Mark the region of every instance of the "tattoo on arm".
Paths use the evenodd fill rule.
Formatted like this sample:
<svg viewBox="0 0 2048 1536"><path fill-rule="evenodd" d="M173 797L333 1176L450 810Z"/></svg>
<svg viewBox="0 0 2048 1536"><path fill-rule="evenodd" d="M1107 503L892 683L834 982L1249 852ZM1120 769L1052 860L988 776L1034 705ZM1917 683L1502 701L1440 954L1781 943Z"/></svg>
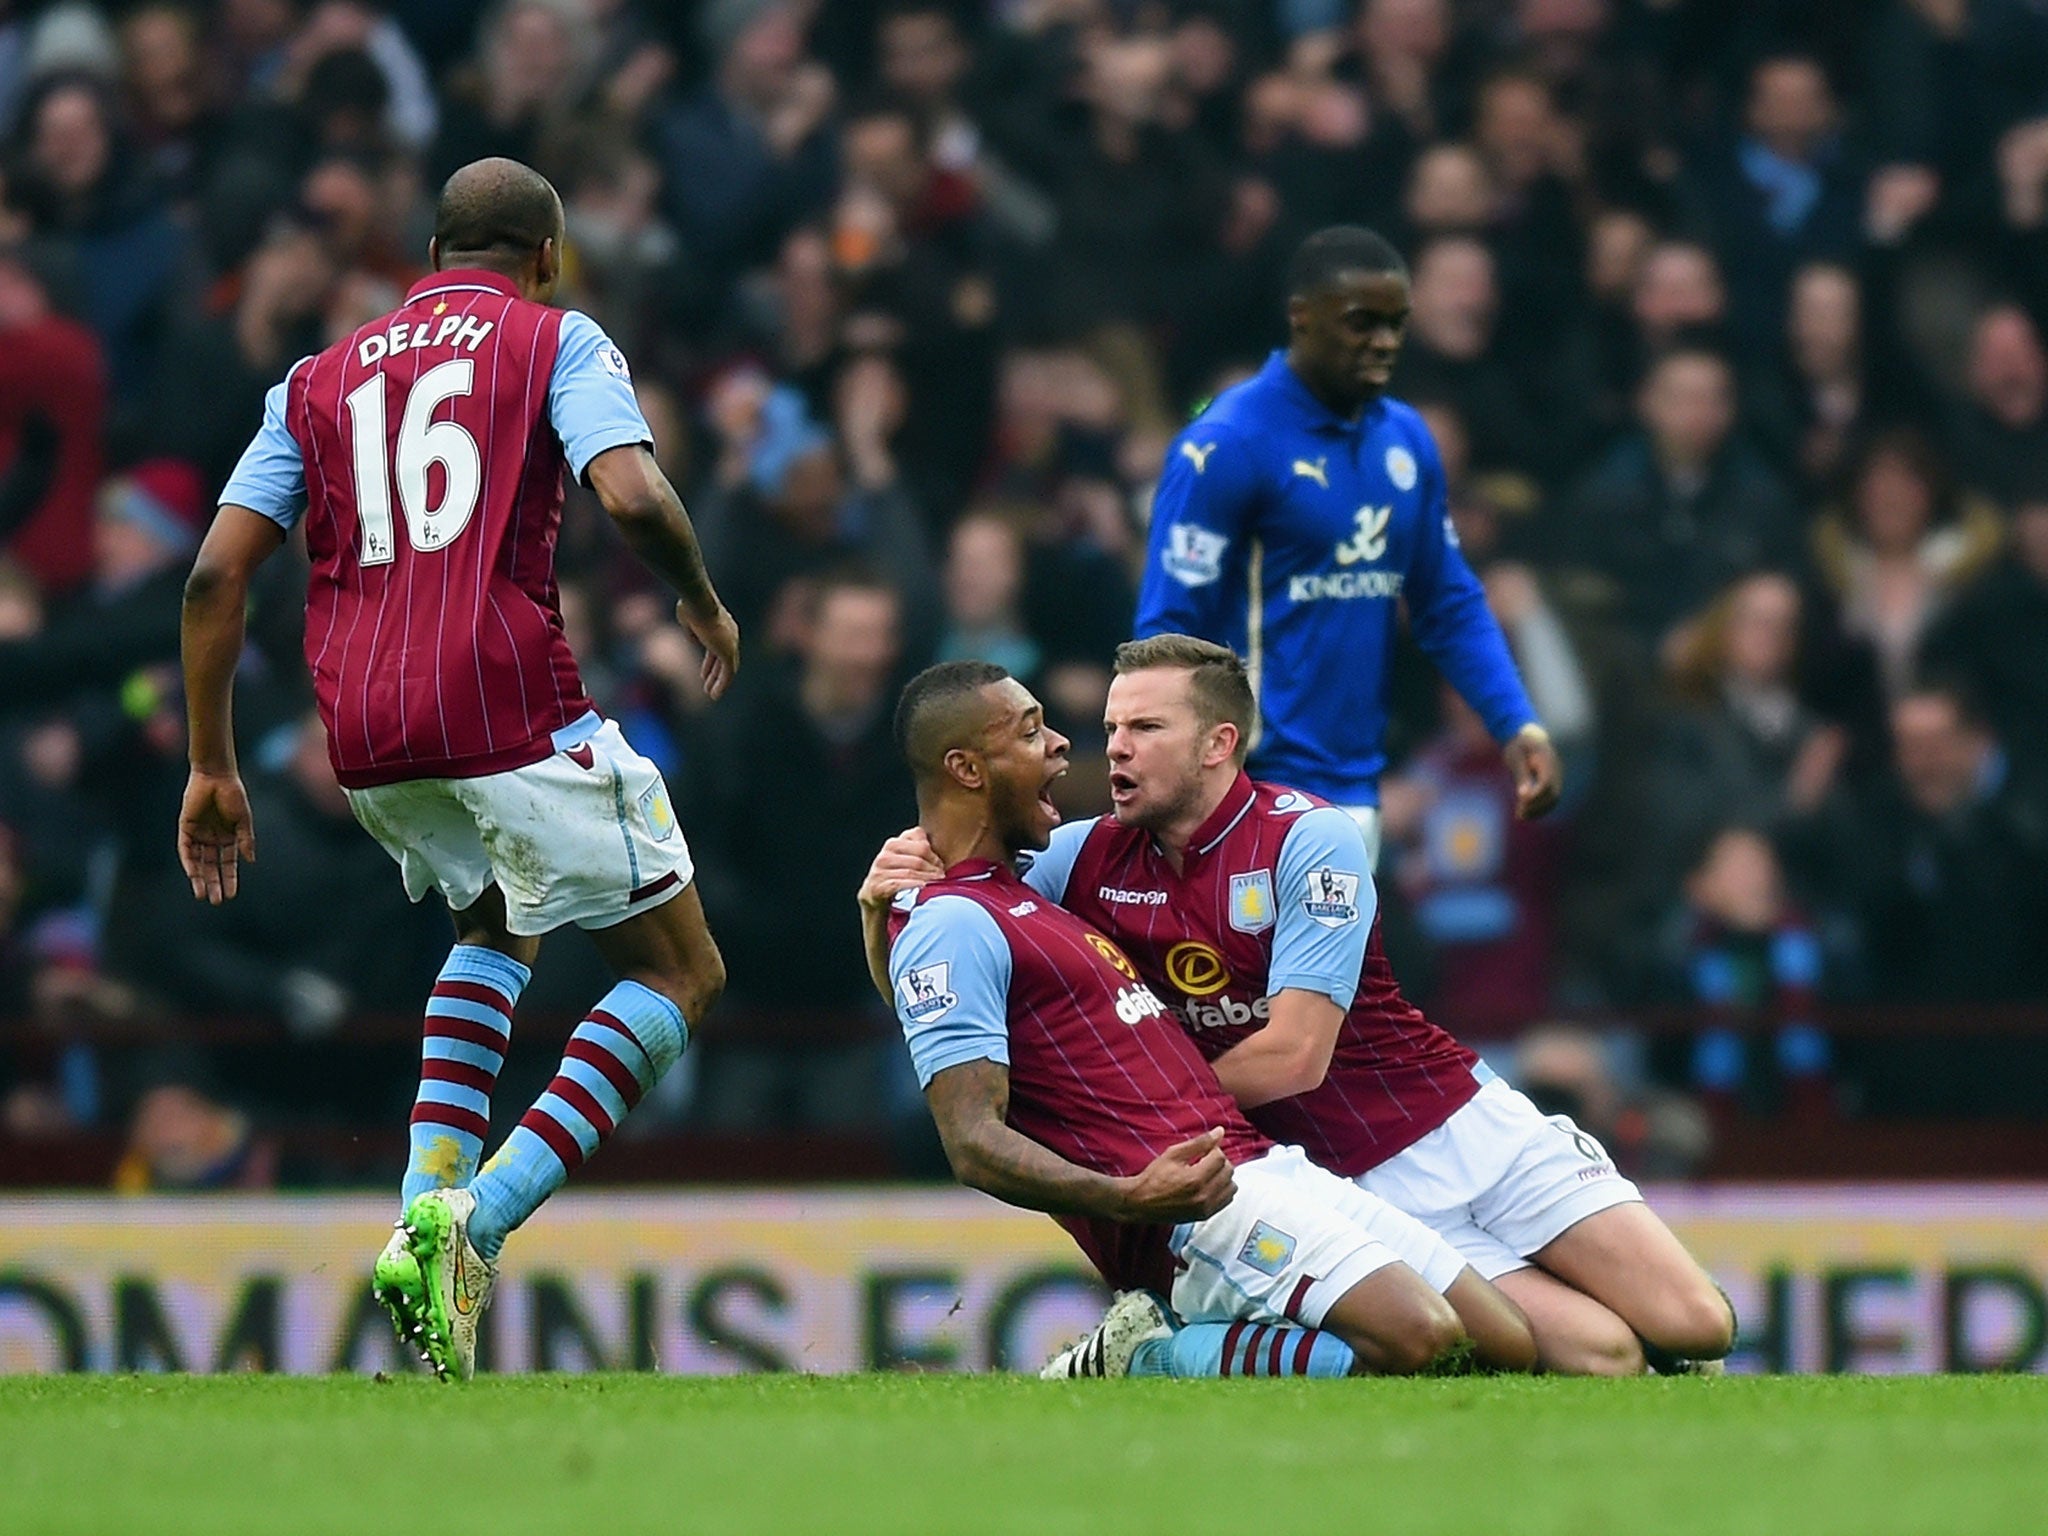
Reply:
<svg viewBox="0 0 2048 1536"><path fill-rule="evenodd" d="M1009 1095L1009 1069L995 1062L979 1060L937 1073L927 1088L927 1098L955 1173L962 1182L1014 1205L1050 1213L1121 1219L1123 1209L1123 1181L1078 1166L1005 1124Z"/></svg>

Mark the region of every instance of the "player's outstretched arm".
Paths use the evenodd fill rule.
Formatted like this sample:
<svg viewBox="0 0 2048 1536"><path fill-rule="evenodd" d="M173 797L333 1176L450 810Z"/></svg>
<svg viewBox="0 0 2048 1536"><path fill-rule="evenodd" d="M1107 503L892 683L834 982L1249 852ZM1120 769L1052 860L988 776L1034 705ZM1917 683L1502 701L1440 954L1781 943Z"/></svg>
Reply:
<svg viewBox="0 0 2048 1536"><path fill-rule="evenodd" d="M1215 1129L1165 1151L1136 1176L1114 1177L1083 1168L1011 1128L1006 1122L1009 1094L1009 1069L985 1059L948 1068L933 1076L925 1092L951 1166L960 1182L1013 1205L1057 1215L1079 1215L1123 1221L1173 1224L1203 1219L1225 1207L1235 1193L1231 1166L1220 1148L1223 1132Z"/></svg>
<svg viewBox="0 0 2048 1536"><path fill-rule="evenodd" d="M222 505L202 545L184 589L181 640L187 707L190 774L181 809L178 835L179 857L197 898L217 904L237 894L239 860L256 860L254 830L238 773L232 729L232 683L244 641L246 600L253 573L284 542L284 530L274 521L246 507Z"/></svg>
<svg viewBox="0 0 2048 1536"><path fill-rule="evenodd" d="M739 638L737 625L718 597L708 573L692 523L680 499L644 444L611 447L590 460L584 477L637 556L673 585L679 594L677 617L706 650L702 677L707 695L716 700L730 683L739 666Z"/></svg>

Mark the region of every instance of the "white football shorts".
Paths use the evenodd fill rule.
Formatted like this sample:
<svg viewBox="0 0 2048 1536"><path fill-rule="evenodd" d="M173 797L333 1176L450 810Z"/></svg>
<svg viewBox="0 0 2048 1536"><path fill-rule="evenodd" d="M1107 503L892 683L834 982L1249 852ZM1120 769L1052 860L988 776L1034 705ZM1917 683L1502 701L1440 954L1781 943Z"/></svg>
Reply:
<svg viewBox="0 0 2048 1536"><path fill-rule="evenodd" d="M1465 1268L1465 1260L1429 1228L1352 1183L1311 1163L1299 1147L1279 1147L1235 1168L1235 1199L1214 1217L1175 1228L1169 1243L1181 1265L1169 1300L1186 1321L1295 1322L1315 1328L1346 1291L1385 1266L1403 1261L1441 1294Z"/></svg>
<svg viewBox="0 0 2048 1536"><path fill-rule="evenodd" d="M510 931L535 937L567 924L600 930L662 904L687 887L695 870L658 768L630 747L614 722L607 720L587 739L526 767L478 777L412 780L346 791L355 817L398 862L411 901L437 888L453 912L469 908L493 882L503 891Z"/></svg>
<svg viewBox="0 0 2048 1536"><path fill-rule="evenodd" d="M1613 1206L1643 1199L1635 1184L1620 1174L1603 1146L1566 1115L1545 1116L1527 1096L1491 1076L1475 1096L1443 1125L1395 1156L1358 1177L1356 1184L1416 1217L1445 1238L1486 1280L1530 1265L1530 1257L1581 1220Z"/></svg>

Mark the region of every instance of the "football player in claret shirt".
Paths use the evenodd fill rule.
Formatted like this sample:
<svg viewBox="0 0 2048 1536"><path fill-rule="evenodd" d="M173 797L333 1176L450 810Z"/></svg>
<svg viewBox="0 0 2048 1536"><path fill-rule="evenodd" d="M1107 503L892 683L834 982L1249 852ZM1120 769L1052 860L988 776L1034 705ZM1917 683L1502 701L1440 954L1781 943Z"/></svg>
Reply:
<svg viewBox="0 0 2048 1536"><path fill-rule="evenodd" d="M227 486L186 588L183 629L192 768L179 823L179 854L197 897L217 904L236 895L238 860L256 858L256 835L236 766L230 705L250 577L301 523L311 562L304 645L336 772L358 820L396 859L412 899L438 889L453 914L456 942L429 999L401 1223L376 1265L376 1291L400 1332L445 1379L473 1373L477 1331L503 1241L599 1147L679 1054L723 986L724 970L692 882L693 866L658 770L593 710L564 637L553 571L565 468L590 487L637 554L679 590L678 617L704 648L704 687L717 698L737 668L738 630L710 584L688 516L655 461L624 358L589 317L548 307L563 250L562 205L545 178L511 160L481 160L454 173L440 196L427 276L397 309L295 366L269 394L262 425ZM540 935L568 922L587 929L620 980L575 1031L554 1080L479 1173L491 1097Z"/></svg>
<svg viewBox="0 0 2048 1536"><path fill-rule="evenodd" d="M1054 1360L1047 1374L1271 1375L1417 1371L1469 1353L1493 1368L1529 1368L1535 1347L1521 1318L1428 1229L1254 1130L1127 957L1093 928L1020 882L1011 865L1023 849L1043 847L1058 818L1045 791L1065 767L1066 742L1046 725L1038 701L998 666L957 661L929 669L908 684L898 708L896 733L916 780L921 826L945 873L896 905L864 888L860 907L870 945L887 951L884 990L891 996L948 1156L960 1181L1017 1205L1054 1214L1120 1296L1101 1329ZM1177 1329L1159 1294L1191 1325Z"/></svg>
<svg viewBox="0 0 2048 1536"><path fill-rule="evenodd" d="M1404 339L1409 307L1409 277L1397 251L1372 230L1338 225L1305 239L1289 266L1287 311L1290 340L1255 376L1219 395L1170 445L1155 496L1135 634L1185 633L1225 644L1247 657L1262 730L1248 748L1257 776L1320 795L1354 816L1376 858L1379 838L1378 796L1395 640L1403 606L1416 640L1486 723L1515 778L1517 815L1540 816L1558 803L1562 764L1533 709L1481 586L1457 547L1439 451L1419 413L1384 394Z"/></svg>
<svg viewBox="0 0 2048 1536"><path fill-rule="evenodd" d="M1314 797L1254 780L1241 767L1255 712L1245 668L1229 650L1177 634L1121 646L1105 715L1114 815L1059 826L1021 877L1034 896L1059 903L1110 937L1160 995L1257 1128L1431 1226L1528 1315L1545 1369L1622 1374L1723 1357L1732 1346L1736 1322L1726 1299L1595 1141L1564 1116L1547 1117L1402 997L1379 942L1375 894L1362 833L1350 816ZM886 844L863 888L874 901L933 877L939 865L915 831Z"/></svg>

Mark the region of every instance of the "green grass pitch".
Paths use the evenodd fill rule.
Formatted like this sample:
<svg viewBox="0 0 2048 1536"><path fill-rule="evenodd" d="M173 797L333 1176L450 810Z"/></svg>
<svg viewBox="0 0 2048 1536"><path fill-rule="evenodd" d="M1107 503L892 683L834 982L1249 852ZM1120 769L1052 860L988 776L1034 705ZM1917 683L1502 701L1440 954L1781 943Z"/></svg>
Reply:
<svg viewBox="0 0 2048 1536"><path fill-rule="evenodd" d="M414 1379L228 1377L0 1378L0 1533L444 1533L448 1536L912 1532L1230 1536L1447 1533L1681 1536L1697 1532L1930 1536L2048 1531L2048 1380L2021 1377L1554 1380L1047 1383L1007 1377L759 1377L713 1380L614 1375L488 1379L460 1389Z"/></svg>

